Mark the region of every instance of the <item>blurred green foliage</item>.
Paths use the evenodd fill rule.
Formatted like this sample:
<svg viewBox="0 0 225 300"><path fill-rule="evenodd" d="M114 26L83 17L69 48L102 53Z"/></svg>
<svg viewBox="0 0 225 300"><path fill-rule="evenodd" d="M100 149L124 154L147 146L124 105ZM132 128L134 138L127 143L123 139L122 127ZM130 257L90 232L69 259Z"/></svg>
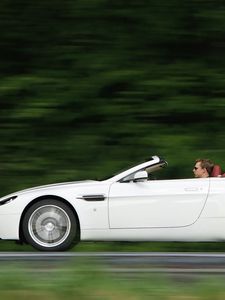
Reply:
<svg viewBox="0 0 225 300"><path fill-rule="evenodd" d="M75 261L69 264L64 262L63 268L56 267L46 261L45 263L36 262L24 263L7 263L1 267L0 274L0 298L9 300L44 299L52 300L61 299L78 299L82 300L95 299L113 300L128 299L142 300L149 299L160 300L183 299L224 299L225 293L223 278L215 275L203 278L194 276L184 277L178 274L174 277L167 277L165 275L148 272L138 277L138 273L133 276L130 274L125 275L120 273L116 274L111 274L105 270L109 267L87 260L85 261Z"/></svg>
<svg viewBox="0 0 225 300"><path fill-rule="evenodd" d="M91 178L101 178L155 154L165 157L169 163L168 177L181 178L192 176L193 161L199 157L209 158L225 166L223 143L225 139L224 125L225 113L225 41L225 5L223 1L179 0L132 0L128 1L114 0L71 0L57 1L42 0L35 2L24 0L0 0L0 104L0 153L1 195L29 186L54 182Z"/></svg>
<svg viewBox="0 0 225 300"><path fill-rule="evenodd" d="M225 253L225 242L80 242L69 251L74 252L112 252L174 252L196 252L200 253L207 252L216 252ZM19 244L12 241L0 241L0 251L4 252L10 251L15 252L34 252L38 251L31 246L26 244Z"/></svg>

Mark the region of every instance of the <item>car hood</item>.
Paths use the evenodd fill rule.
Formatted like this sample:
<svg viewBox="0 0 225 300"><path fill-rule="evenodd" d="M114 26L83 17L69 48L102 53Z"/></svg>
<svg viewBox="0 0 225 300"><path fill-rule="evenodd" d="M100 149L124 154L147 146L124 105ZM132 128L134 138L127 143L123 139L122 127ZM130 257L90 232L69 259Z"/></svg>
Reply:
<svg viewBox="0 0 225 300"><path fill-rule="evenodd" d="M12 196L18 196L25 193L33 192L46 189L55 189L62 188L70 186L78 186L87 185L93 184L98 182L100 181L89 180L85 180L83 181L79 181L67 182L51 184L39 186L34 187L22 190L12 193L0 198L1 201Z"/></svg>
<svg viewBox="0 0 225 300"><path fill-rule="evenodd" d="M89 180L85 180L83 181L79 181L67 182L51 184L38 186L22 190L17 193L22 193L32 191L43 189L59 188L67 186L80 185L92 183L95 183L99 181Z"/></svg>

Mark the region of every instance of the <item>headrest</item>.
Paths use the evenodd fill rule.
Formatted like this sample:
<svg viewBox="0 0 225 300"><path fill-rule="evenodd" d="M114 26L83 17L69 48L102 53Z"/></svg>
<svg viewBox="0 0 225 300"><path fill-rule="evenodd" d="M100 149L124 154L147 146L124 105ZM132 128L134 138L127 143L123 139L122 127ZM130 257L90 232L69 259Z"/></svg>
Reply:
<svg viewBox="0 0 225 300"><path fill-rule="evenodd" d="M212 177L216 177L221 176L222 170L221 172L221 167L218 165L214 165L213 169L210 176Z"/></svg>

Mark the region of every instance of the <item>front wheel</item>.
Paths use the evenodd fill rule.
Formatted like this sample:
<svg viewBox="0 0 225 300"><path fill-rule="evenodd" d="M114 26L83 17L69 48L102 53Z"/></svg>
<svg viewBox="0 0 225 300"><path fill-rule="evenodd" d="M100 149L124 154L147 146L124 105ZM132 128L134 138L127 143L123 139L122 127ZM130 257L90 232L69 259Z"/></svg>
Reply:
<svg viewBox="0 0 225 300"><path fill-rule="evenodd" d="M35 248L39 250L48 251L63 251L69 249L73 244L76 240L78 228L77 223L76 217L72 211L67 205L60 201L51 199L47 199L36 203L29 208L25 215L22 226L24 236L27 242Z"/></svg>

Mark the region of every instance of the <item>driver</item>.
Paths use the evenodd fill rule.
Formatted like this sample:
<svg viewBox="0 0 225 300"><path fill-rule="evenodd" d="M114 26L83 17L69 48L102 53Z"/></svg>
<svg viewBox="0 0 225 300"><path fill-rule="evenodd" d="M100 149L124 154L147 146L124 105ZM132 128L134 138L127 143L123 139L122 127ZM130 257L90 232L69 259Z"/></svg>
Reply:
<svg viewBox="0 0 225 300"><path fill-rule="evenodd" d="M194 176L197 178L205 178L209 177L211 173L214 166L214 163L211 161L207 159L198 159L195 161L195 165L193 169Z"/></svg>

